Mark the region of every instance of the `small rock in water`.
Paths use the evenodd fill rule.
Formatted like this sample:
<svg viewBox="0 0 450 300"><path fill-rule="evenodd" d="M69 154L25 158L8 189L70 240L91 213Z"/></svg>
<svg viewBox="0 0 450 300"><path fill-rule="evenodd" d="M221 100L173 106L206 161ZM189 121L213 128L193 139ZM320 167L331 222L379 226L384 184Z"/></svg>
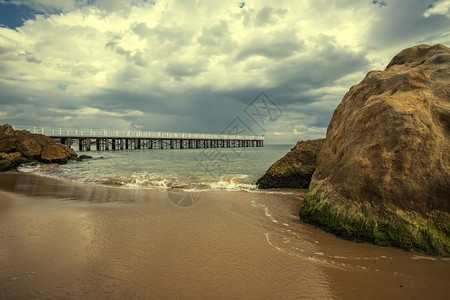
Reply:
<svg viewBox="0 0 450 300"><path fill-rule="evenodd" d="M92 159L92 156L86 155L80 155L78 158L82 160L85 159Z"/></svg>

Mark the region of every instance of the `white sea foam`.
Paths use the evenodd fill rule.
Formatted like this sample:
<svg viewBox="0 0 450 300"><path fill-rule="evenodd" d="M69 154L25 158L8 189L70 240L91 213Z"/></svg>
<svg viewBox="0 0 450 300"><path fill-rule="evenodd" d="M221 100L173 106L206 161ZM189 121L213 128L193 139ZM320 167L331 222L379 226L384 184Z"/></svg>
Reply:
<svg viewBox="0 0 450 300"><path fill-rule="evenodd" d="M42 171L40 172L45 172L45 170L53 167L57 165L48 165L41 163L35 162L31 162L33 163L28 163L20 165L17 169L18 171L26 173L36 173Z"/></svg>
<svg viewBox="0 0 450 300"><path fill-rule="evenodd" d="M211 157L207 156L201 151L172 151L146 150L89 152L93 159L86 159L81 162L72 161L65 165L26 164L19 167L19 171L53 178L66 179L83 183L97 184L127 188L160 189L178 188L187 191L204 191L209 190L232 191L242 191L254 193L283 194L294 194L281 190L259 190L254 183L272 163L281 157L289 150L289 146L269 146L262 149L254 149L248 148L242 149L239 156L225 150L228 159L226 165L222 165Z"/></svg>
<svg viewBox="0 0 450 300"><path fill-rule="evenodd" d="M437 259L432 257L426 256L415 255L411 257L411 259L416 260L427 260L436 261Z"/></svg>
<svg viewBox="0 0 450 300"><path fill-rule="evenodd" d="M140 173L133 173L131 176L114 178L112 181L112 184L116 182L125 187L142 188L171 188L174 182L176 182L176 178L164 178L163 176L153 173L142 172ZM107 181L103 183L109 183Z"/></svg>
<svg viewBox="0 0 450 300"><path fill-rule="evenodd" d="M271 194L288 195L292 195L296 193L292 192L288 192L280 190L265 190L257 189L256 185L255 188L256 189L250 190L248 191L254 193Z"/></svg>
<svg viewBox="0 0 450 300"><path fill-rule="evenodd" d="M218 181L212 181L207 183L210 189L214 190L237 191L250 191L256 189L256 185L252 184L248 182L248 176L243 174L236 175L230 175L221 177Z"/></svg>

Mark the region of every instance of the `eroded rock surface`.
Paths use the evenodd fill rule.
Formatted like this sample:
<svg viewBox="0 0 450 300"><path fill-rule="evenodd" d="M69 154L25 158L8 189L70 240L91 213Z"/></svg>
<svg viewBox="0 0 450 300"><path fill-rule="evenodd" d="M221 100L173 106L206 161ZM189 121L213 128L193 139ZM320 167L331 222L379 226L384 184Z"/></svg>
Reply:
<svg viewBox="0 0 450 300"><path fill-rule="evenodd" d="M304 200L300 213L300 219L347 238L368 241L383 245L390 245L412 250L418 250L432 254L449 255L450 251L450 54L450 48L438 44L434 46L421 45L405 49L395 56L384 71L372 71L359 83L349 90L335 111L327 131L327 136L317 158L318 164L311 181L310 190Z"/></svg>

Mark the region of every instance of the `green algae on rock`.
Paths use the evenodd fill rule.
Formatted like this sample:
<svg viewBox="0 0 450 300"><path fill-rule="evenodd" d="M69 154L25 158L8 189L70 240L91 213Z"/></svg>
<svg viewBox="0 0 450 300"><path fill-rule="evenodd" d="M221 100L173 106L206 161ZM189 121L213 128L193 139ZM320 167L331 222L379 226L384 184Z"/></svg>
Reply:
<svg viewBox="0 0 450 300"><path fill-rule="evenodd" d="M415 212L408 212L396 208L396 210L374 207L370 204L360 204L350 205L344 202L336 203L325 192L321 192L316 188L305 195L299 217L304 221L343 238L360 242L370 242L382 246L391 246L413 251L421 251L431 255L440 255L447 256L450 252L450 224L445 220L449 218L444 214L430 216L426 218Z"/></svg>
<svg viewBox="0 0 450 300"><path fill-rule="evenodd" d="M299 141L294 148L283 157L272 165L269 169L256 183L260 189L277 188L297 188L301 189L308 188L313 173L316 167L316 161L317 155L325 139L316 139L318 140Z"/></svg>
<svg viewBox="0 0 450 300"><path fill-rule="evenodd" d="M434 46L420 45L406 49L395 56L384 71L372 71L359 83L349 90L335 111L327 130L326 139L317 157L317 167L312 177L309 193L305 196L300 213L301 219L342 237L425 252L429 254L450 255L450 82L450 49L440 44Z"/></svg>
<svg viewBox="0 0 450 300"><path fill-rule="evenodd" d="M12 152L14 153L0 153L0 172L15 170L20 164L32 162L32 160L27 158L22 157L21 153L17 152Z"/></svg>

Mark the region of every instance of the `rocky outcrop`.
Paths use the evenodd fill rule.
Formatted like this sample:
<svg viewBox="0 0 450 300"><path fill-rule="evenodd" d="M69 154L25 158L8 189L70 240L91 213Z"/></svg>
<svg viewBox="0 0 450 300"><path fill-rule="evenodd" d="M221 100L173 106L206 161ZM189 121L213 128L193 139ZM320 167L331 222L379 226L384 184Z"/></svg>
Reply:
<svg viewBox="0 0 450 300"><path fill-rule="evenodd" d="M33 134L25 130L15 130L11 125L7 124L0 127L0 171L7 171L15 168L21 163L28 162L35 160L47 163L66 163L69 159L76 158L77 156L73 149L69 149L64 145L57 143L47 136L39 134Z"/></svg>
<svg viewBox="0 0 450 300"><path fill-rule="evenodd" d="M21 153L17 152L12 152L14 153L0 153L0 172L12 170L16 169L20 164L25 163L31 162L32 160L22 157Z"/></svg>
<svg viewBox="0 0 450 300"><path fill-rule="evenodd" d="M359 83L349 90L335 111L327 131L326 139L317 157L318 165L312 179L309 193L305 196L300 213L301 219L338 235L351 239L367 241L382 245L389 245L411 250L419 250L431 254L450 255L450 49L442 45L429 46L419 45L402 51L393 58L384 71L372 71Z"/></svg>
<svg viewBox="0 0 450 300"><path fill-rule="evenodd" d="M282 158L274 163L268 170L256 183L257 186L262 189L275 188L308 188L314 171L316 167L316 161L317 155L325 139L318 139L316 140L300 141Z"/></svg>

